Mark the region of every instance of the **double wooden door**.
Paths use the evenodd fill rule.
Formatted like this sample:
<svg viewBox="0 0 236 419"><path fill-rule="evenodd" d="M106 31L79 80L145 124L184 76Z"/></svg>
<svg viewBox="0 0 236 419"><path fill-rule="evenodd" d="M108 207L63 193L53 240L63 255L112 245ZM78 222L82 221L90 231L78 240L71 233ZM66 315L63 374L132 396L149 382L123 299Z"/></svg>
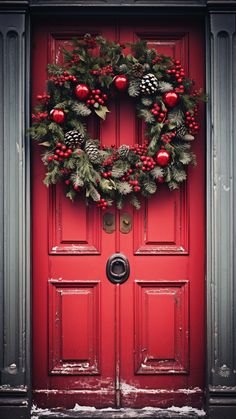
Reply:
<svg viewBox="0 0 236 419"><path fill-rule="evenodd" d="M49 190L42 184L44 168L40 160L40 149L38 145L33 146L32 168L33 198L32 210L33 228L33 336L34 342L33 365L34 400L38 405L73 407L76 402L82 405L129 407L182 405L202 406L204 379L204 133L203 112L201 108L200 115L202 128L200 134L193 144L193 150L197 154L198 166L188 170L188 181L179 190L170 192L165 185L160 185L157 194L144 203L139 212L127 205L121 212L113 208L103 212L94 206L86 207L82 200L72 203L64 197L62 185ZM144 39L160 52L181 60L188 75L196 80L196 87L204 86L203 35L201 22L162 18L131 20L108 19L101 23L101 18L57 23L54 27L48 22L34 22L33 60L33 97L45 90L46 62L61 61L61 46L69 46L71 38L89 32L122 42ZM110 113L105 123L92 127L101 140L102 144L134 144L143 142L143 126L136 120L134 102L126 97L110 104ZM128 259L130 266L130 275L127 281L120 285L109 281L106 274L107 259L115 253L122 253ZM106 213L114 215L114 227L112 232L107 232Z"/></svg>

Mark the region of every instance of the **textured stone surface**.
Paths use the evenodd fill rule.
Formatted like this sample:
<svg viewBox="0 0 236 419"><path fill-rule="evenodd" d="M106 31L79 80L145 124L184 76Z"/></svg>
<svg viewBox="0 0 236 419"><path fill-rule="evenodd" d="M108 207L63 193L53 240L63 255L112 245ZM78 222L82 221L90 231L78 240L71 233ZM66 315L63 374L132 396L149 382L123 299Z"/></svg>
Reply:
<svg viewBox="0 0 236 419"><path fill-rule="evenodd" d="M153 418L170 418L174 419L185 418L193 418L206 417L203 411L198 410L184 407L185 408L176 408L176 412L172 407L173 410L159 409L152 408L138 409L129 409L131 408L123 409L93 409L79 410L67 411L63 410L59 411L52 411L45 413L39 414L39 416L33 416L32 419L62 419L91 418L117 419L122 418L146 418L144 419Z"/></svg>

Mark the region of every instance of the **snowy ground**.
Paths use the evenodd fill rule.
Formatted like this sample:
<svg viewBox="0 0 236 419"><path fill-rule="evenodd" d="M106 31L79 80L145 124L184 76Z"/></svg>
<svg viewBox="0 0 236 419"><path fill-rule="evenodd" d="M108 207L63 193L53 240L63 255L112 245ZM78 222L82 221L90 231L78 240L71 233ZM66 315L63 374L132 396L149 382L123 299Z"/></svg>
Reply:
<svg viewBox="0 0 236 419"><path fill-rule="evenodd" d="M55 410L40 409L35 406L33 406L31 413L31 419L62 419L85 418L107 418L111 419L112 418L116 419L121 418L164 418L162 419L169 418L175 419L184 418L193 418L206 417L205 412L188 406L181 407L181 408L172 406L171 408L163 409L148 407L141 409L136 410L128 408L119 410L110 408L102 409L97 409L94 407L81 406L76 403L74 409L64 411L60 410Z"/></svg>

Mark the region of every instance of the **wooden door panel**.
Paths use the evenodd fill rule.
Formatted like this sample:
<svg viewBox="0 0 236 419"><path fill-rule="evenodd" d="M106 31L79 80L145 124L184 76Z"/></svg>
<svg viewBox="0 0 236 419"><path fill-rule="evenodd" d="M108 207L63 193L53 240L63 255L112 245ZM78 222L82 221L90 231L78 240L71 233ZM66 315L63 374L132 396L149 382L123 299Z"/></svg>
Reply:
<svg viewBox="0 0 236 419"><path fill-rule="evenodd" d="M100 359L99 355L100 341L100 333L99 329L100 325L99 290L99 282L87 282L62 280L49 280L48 284L49 300L49 317L48 321L49 327L49 373L60 375L91 375L100 373L99 367Z"/></svg>
<svg viewBox="0 0 236 419"><path fill-rule="evenodd" d="M65 193L63 185L57 185L50 190L49 205L49 217L48 221L49 225L49 250L50 254L81 254L100 254L101 238L101 222L99 214L95 207L86 206L83 199L76 199L75 203L72 203L69 199L65 199Z"/></svg>
<svg viewBox="0 0 236 419"><path fill-rule="evenodd" d="M187 374L189 371L188 367L189 357L189 323L188 318L189 314L188 287L188 281L173 281L169 282L163 281L153 281L147 282L145 281L135 280L135 336L136 374Z"/></svg>
<svg viewBox="0 0 236 419"><path fill-rule="evenodd" d="M156 195L150 200L146 200L143 205L140 211L134 214L134 252L136 255L175 254L183 255L188 253L188 238L189 234L188 227L188 210L185 184L180 190L176 191L170 192L166 186L160 185Z"/></svg>

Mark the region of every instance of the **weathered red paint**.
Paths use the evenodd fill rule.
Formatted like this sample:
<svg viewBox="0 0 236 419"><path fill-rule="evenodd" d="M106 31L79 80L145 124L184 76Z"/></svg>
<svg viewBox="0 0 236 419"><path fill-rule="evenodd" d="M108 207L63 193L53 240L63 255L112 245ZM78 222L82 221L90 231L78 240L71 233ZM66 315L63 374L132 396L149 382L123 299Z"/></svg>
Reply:
<svg viewBox="0 0 236 419"><path fill-rule="evenodd" d="M33 285L34 393L35 402L42 406L59 406L72 407L76 402L82 405L142 407L148 405L156 406L183 405L202 406L204 375L204 123L201 132L193 147L198 159L198 167L189 169L187 184L178 191L170 192L161 184L157 195L144 204L138 213L127 206L121 211L109 209L115 216L116 228L113 233L108 234L103 227L102 213L95 207L86 208L82 201L73 204L63 196L63 186L48 190L42 183L44 168L40 160L40 149L38 145L33 145ZM86 26L79 26L74 22L58 22L57 27L46 22L35 24L33 59L33 97L45 90L46 62L61 59L60 45L68 44L72 36L80 35L89 31L123 42L140 38L148 40L149 46L181 60L188 74L197 81L197 87L204 86L203 36L201 23L191 19L187 22L163 17L145 24L138 21L106 22L102 25L90 20ZM122 97L110 105L111 112L100 128L100 137L103 144L132 144L142 141L144 127L136 120L133 100ZM117 251L127 255L132 271L129 278L123 285L114 285L107 280L105 268L108 257ZM121 218L122 213L128 213L132 219L132 230L122 234ZM98 127L95 122L90 129L98 133Z"/></svg>

